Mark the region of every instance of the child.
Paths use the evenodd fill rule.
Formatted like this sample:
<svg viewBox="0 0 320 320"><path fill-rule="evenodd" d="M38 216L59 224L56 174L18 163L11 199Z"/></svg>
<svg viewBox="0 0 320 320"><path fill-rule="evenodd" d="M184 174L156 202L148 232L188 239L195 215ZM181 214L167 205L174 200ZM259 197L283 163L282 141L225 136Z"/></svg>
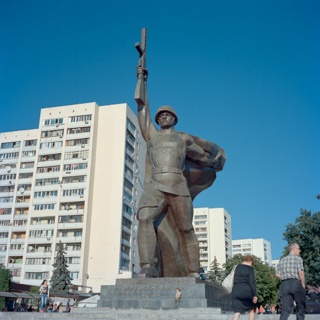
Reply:
<svg viewBox="0 0 320 320"><path fill-rule="evenodd" d="M182 296L180 290L180 288L176 288L175 303L176 308L179 308L180 307L180 303L181 297Z"/></svg>

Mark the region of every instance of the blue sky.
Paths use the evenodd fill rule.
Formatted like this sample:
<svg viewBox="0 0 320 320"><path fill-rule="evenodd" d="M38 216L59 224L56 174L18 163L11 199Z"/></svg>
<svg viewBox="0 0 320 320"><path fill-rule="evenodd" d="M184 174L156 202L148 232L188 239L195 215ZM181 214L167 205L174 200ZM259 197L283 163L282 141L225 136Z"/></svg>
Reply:
<svg viewBox="0 0 320 320"><path fill-rule="evenodd" d="M168 104L174 107L179 117L178 130L193 134L216 143L226 150L227 160L224 171L219 174L213 187L199 195L194 204L198 207L224 207L232 216L233 239L250 238L264 238L271 242L273 258L280 258L285 243L282 235L288 222L294 222L301 208L319 211L320 203L315 197L320 191L320 132L319 128L320 112L320 44L320 1L315 1L169 1L97 1L72 0L66 1L0 0L0 132L37 128L41 108L96 101L100 105L127 102L134 111L136 107L133 97L136 81L135 68L139 60L134 45L140 38L141 28L146 27L148 31L147 52L147 66L149 71L148 92L153 116L160 105Z"/></svg>

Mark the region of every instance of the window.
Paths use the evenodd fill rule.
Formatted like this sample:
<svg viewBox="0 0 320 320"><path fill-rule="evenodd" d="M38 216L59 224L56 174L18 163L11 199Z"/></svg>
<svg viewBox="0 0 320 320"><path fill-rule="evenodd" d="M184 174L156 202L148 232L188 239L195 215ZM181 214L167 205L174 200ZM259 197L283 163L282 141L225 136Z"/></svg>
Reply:
<svg viewBox="0 0 320 320"><path fill-rule="evenodd" d="M82 230L77 230L75 231L74 232L74 236L77 237L81 237L82 235Z"/></svg>
<svg viewBox="0 0 320 320"><path fill-rule="evenodd" d="M47 178L45 179L37 179L35 185L37 186L52 185L59 184L59 178Z"/></svg>
<svg viewBox="0 0 320 320"><path fill-rule="evenodd" d="M15 142L1 143L1 149L6 149L11 148L20 147L20 143L21 145L20 141L17 141Z"/></svg>
<svg viewBox="0 0 320 320"><path fill-rule="evenodd" d="M79 278L79 272L70 272L70 276L72 280L74 280Z"/></svg>
<svg viewBox="0 0 320 320"><path fill-rule="evenodd" d="M133 165L134 164L134 160L127 154L126 153L125 158L129 163Z"/></svg>
<svg viewBox="0 0 320 320"><path fill-rule="evenodd" d="M22 157L31 157L35 156L36 152L37 151L33 150L31 151L22 151Z"/></svg>
<svg viewBox="0 0 320 320"><path fill-rule="evenodd" d="M207 215L198 215L197 217L196 215L194 219L196 220L201 219L207 219Z"/></svg>
<svg viewBox="0 0 320 320"><path fill-rule="evenodd" d="M55 206L55 204L41 204L37 205L34 205L34 209L35 211L44 210L53 210Z"/></svg>
<svg viewBox="0 0 320 320"><path fill-rule="evenodd" d="M132 183L131 183L126 179L124 179L124 184L128 189L132 191L133 190L133 186Z"/></svg>
<svg viewBox="0 0 320 320"><path fill-rule="evenodd" d="M34 166L34 162L21 162L20 168L23 169L29 168L33 168Z"/></svg>
<svg viewBox="0 0 320 320"><path fill-rule="evenodd" d="M133 178L133 171L129 168L126 166L125 167L125 174L131 178Z"/></svg>
<svg viewBox="0 0 320 320"><path fill-rule="evenodd" d="M8 238L8 232L0 232L0 239L3 238Z"/></svg>
<svg viewBox="0 0 320 320"><path fill-rule="evenodd" d="M133 200L132 196L128 194L128 193L124 191L123 193L124 199L125 199L130 202Z"/></svg>
<svg viewBox="0 0 320 320"><path fill-rule="evenodd" d="M13 192L14 190L15 185L14 187L14 185L11 185L7 186L0 186L0 192Z"/></svg>
<svg viewBox="0 0 320 320"><path fill-rule="evenodd" d="M70 164L64 165L64 171L81 170L85 169L89 166L88 165L87 163L79 163L77 164Z"/></svg>
<svg viewBox="0 0 320 320"><path fill-rule="evenodd" d="M51 126L55 125L64 124L64 118L58 118L54 119L48 119L43 121L43 126Z"/></svg>
<svg viewBox="0 0 320 320"><path fill-rule="evenodd" d="M11 224L10 221L11 220L0 220L0 226L9 226Z"/></svg>
<svg viewBox="0 0 320 320"><path fill-rule="evenodd" d="M133 135L127 130L126 134L128 141L134 145L135 141L135 139Z"/></svg>
<svg viewBox="0 0 320 320"><path fill-rule="evenodd" d="M86 182L86 180L87 176L74 176L72 177L63 177L62 183L64 184L71 183L77 183Z"/></svg>
<svg viewBox="0 0 320 320"><path fill-rule="evenodd" d="M72 215L70 216L59 216L58 224L59 223L76 223L83 222L83 215Z"/></svg>
<svg viewBox="0 0 320 320"><path fill-rule="evenodd" d="M58 141L54 142L50 142L40 143L40 149L44 149L57 148L61 148L63 146L63 142L61 141Z"/></svg>
<svg viewBox="0 0 320 320"><path fill-rule="evenodd" d="M78 128L69 128L67 132L67 134L78 134L83 133L90 132L90 127L82 127Z"/></svg>
<svg viewBox="0 0 320 320"><path fill-rule="evenodd" d="M72 159L82 159L86 158L87 160L89 153L86 149L86 151L82 151L66 152L65 155L65 160Z"/></svg>
<svg viewBox="0 0 320 320"><path fill-rule="evenodd" d="M123 204L123 211L126 212L131 215L133 213L131 208L125 204Z"/></svg>
<svg viewBox="0 0 320 320"><path fill-rule="evenodd" d="M48 279L49 273L47 272L26 272L25 274L25 278L28 279L34 279L39 280Z"/></svg>
<svg viewBox="0 0 320 320"><path fill-rule="evenodd" d="M231 247L236 248L241 248L241 245L234 245Z"/></svg>
<svg viewBox="0 0 320 320"><path fill-rule="evenodd" d="M34 238L41 237L52 237L53 235L53 230L33 230L29 232L29 237L36 237Z"/></svg>
<svg viewBox="0 0 320 320"><path fill-rule="evenodd" d="M92 119L92 115L90 114L88 115L82 115L69 117L70 121L73 122L88 121L90 121Z"/></svg>
<svg viewBox="0 0 320 320"><path fill-rule="evenodd" d="M41 132L41 136L42 138L53 137L63 137L64 130L62 129L58 130L48 131L43 131Z"/></svg>
<svg viewBox="0 0 320 320"><path fill-rule="evenodd" d="M31 184L19 184L17 189L18 191L22 188L26 191L31 190Z"/></svg>
<svg viewBox="0 0 320 320"><path fill-rule="evenodd" d="M67 257L67 263L70 264L80 264L80 257Z"/></svg>
<svg viewBox="0 0 320 320"><path fill-rule="evenodd" d="M51 166L49 167L38 167L37 169L37 173L42 173L55 172L59 172L60 170L60 166Z"/></svg>
<svg viewBox="0 0 320 320"><path fill-rule="evenodd" d="M122 224L128 228L131 229L132 222L127 219L124 217L122 217Z"/></svg>
<svg viewBox="0 0 320 320"><path fill-rule="evenodd" d="M51 263L51 258L27 258L26 261L26 265L50 265Z"/></svg>
<svg viewBox="0 0 320 320"><path fill-rule="evenodd" d="M25 140L24 142L24 146L36 146L37 144L37 140Z"/></svg>
<svg viewBox="0 0 320 320"><path fill-rule="evenodd" d="M0 199L0 203L8 203L13 202L13 197L1 197Z"/></svg>
<svg viewBox="0 0 320 320"><path fill-rule="evenodd" d="M80 196L82 195L83 197L84 193L84 189L71 189L69 190L63 190L63 196L66 197Z"/></svg>
<svg viewBox="0 0 320 320"><path fill-rule="evenodd" d="M15 180L16 178L16 174L3 174L5 175L0 175L0 181L3 180Z"/></svg>
<svg viewBox="0 0 320 320"><path fill-rule="evenodd" d="M57 197L57 195L58 191L56 190L52 191L47 191L35 192L34 194L34 198L40 198L53 197Z"/></svg>
<svg viewBox="0 0 320 320"><path fill-rule="evenodd" d="M38 157L38 161L40 162L47 161L52 161L61 160L61 153L57 153L59 154L42 155Z"/></svg>
<svg viewBox="0 0 320 320"><path fill-rule="evenodd" d="M126 143L126 148L127 152L132 153L130 154L134 153L134 148L128 143Z"/></svg>
<svg viewBox="0 0 320 320"><path fill-rule="evenodd" d="M0 215L10 215L12 213L12 209L10 208L3 208L1 209L0 210Z"/></svg>
<svg viewBox="0 0 320 320"><path fill-rule="evenodd" d="M84 202L74 202L72 203L61 203L60 206L60 210L79 210L84 209Z"/></svg>
<svg viewBox="0 0 320 320"><path fill-rule="evenodd" d="M15 214L16 215L27 215L29 212L29 208L18 208L20 209L16 209Z"/></svg>
<svg viewBox="0 0 320 320"><path fill-rule="evenodd" d="M14 159L19 157L19 152L12 152L10 153L4 153L0 154L0 159Z"/></svg>
<svg viewBox="0 0 320 320"><path fill-rule="evenodd" d="M33 172L29 172L27 173L20 173L19 175L19 179L28 179L33 177Z"/></svg>
<svg viewBox="0 0 320 320"><path fill-rule="evenodd" d="M195 222L195 225L205 225L206 223L206 221L199 221Z"/></svg>
<svg viewBox="0 0 320 320"><path fill-rule="evenodd" d="M136 129L135 125L127 118L127 125L129 129L130 129L134 132Z"/></svg>
<svg viewBox="0 0 320 320"><path fill-rule="evenodd" d="M71 146L88 145L90 143L90 139L88 138L86 138L84 139L67 140L66 142L66 146Z"/></svg>
<svg viewBox="0 0 320 320"><path fill-rule="evenodd" d="M122 257L121 262L121 267L129 268L129 263L130 261L126 259L123 259Z"/></svg>

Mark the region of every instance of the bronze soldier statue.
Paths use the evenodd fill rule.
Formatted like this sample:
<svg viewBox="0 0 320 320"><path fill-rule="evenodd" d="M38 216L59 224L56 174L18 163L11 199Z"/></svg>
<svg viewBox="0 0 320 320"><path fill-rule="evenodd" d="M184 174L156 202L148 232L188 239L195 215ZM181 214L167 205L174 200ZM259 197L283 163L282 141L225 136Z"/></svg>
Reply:
<svg viewBox="0 0 320 320"><path fill-rule="evenodd" d="M213 183L216 171L222 170L225 160L224 150L212 143L182 132L175 131L175 126L179 120L175 111L171 106L163 106L158 109L154 120L160 127L159 131L152 122L150 112L146 86L148 74L146 67L146 29L142 29L142 46L138 43L136 47L140 54L139 64L137 68L138 83L136 88L135 97L138 107L138 118L142 135L147 144L146 174L144 188L138 211L139 228L138 235L138 241L141 269L140 274L147 277L170 276L188 276L197 277L199 266L199 250L198 241L192 225L193 209L192 201L195 196ZM176 260L172 260L172 254Z"/></svg>

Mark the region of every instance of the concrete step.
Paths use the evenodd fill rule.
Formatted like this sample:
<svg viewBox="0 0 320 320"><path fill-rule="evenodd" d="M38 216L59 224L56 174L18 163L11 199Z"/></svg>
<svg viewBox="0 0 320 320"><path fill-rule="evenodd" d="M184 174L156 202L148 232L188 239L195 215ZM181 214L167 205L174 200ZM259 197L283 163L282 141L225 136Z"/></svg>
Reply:
<svg viewBox="0 0 320 320"><path fill-rule="evenodd" d="M192 309L188 308L184 308L173 310L166 310L162 309L158 310L136 309L123 310L117 309L109 309L103 308L103 311L99 308L80 308L69 314L65 313L40 313L34 312L30 313L26 312L0 312L0 319L11 320L28 320L49 319L72 320L90 320L94 319L105 320L126 320L130 319L171 320L193 319L210 320L232 320L233 314L216 314L212 308L198 308ZM279 320L280 315L256 315L254 320ZM306 315L305 320L320 320L320 314L315 314L313 315ZM248 320L248 315L241 315L240 320ZM296 320L296 315L291 315L287 320Z"/></svg>

